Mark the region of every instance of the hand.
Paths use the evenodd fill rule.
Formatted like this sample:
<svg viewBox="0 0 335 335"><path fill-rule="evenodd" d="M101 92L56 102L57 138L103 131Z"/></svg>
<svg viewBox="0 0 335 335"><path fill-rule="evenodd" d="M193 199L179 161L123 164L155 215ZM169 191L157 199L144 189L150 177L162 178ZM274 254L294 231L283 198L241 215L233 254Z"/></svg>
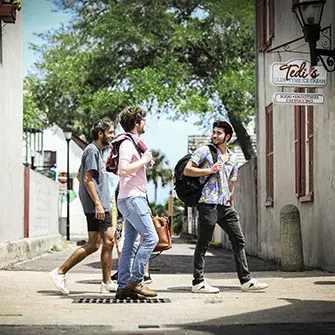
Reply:
<svg viewBox="0 0 335 335"><path fill-rule="evenodd" d="M143 161L144 159L145 164L149 164L153 159L152 154L150 150L146 150L148 151L145 151L142 157Z"/></svg>
<svg viewBox="0 0 335 335"><path fill-rule="evenodd" d="M216 173L222 169L222 162L217 162L210 168L211 172L212 173Z"/></svg>
<svg viewBox="0 0 335 335"><path fill-rule="evenodd" d="M95 215L96 219L100 220L104 220L105 218L105 212L101 204L102 203L98 203L97 205L96 203L95 211Z"/></svg>
<svg viewBox="0 0 335 335"><path fill-rule="evenodd" d="M153 161L152 159L148 164L149 167L153 167L155 163L154 159Z"/></svg>

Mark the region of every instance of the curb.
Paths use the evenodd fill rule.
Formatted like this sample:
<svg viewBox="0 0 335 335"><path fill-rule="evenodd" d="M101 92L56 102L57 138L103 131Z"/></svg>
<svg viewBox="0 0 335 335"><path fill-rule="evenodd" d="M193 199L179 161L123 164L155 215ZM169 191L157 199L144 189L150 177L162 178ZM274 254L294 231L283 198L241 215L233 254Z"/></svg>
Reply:
<svg viewBox="0 0 335 335"><path fill-rule="evenodd" d="M62 245L64 238L61 234L54 235L49 235L37 237L19 239L10 241L5 243L0 243L0 269L2 269L19 262L39 256L43 254L54 245Z"/></svg>

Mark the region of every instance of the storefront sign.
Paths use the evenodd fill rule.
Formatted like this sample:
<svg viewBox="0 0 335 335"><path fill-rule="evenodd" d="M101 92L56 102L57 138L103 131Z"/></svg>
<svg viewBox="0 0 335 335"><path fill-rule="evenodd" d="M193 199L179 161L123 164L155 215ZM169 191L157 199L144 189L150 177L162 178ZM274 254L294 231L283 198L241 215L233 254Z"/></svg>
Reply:
<svg viewBox="0 0 335 335"><path fill-rule="evenodd" d="M324 94L312 93L298 93L284 92L274 93L273 99L274 103L279 104L301 105L319 105L324 103L325 101L325 96Z"/></svg>
<svg viewBox="0 0 335 335"><path fill-rule="evenodd" d="M309 61L302 59L292 59L285 63L277 62L273 63L270 68L270 84L276 86L283 86L306 87L318 87L327 85L327 73L323 66L317 66L311 67Z"/></svg>

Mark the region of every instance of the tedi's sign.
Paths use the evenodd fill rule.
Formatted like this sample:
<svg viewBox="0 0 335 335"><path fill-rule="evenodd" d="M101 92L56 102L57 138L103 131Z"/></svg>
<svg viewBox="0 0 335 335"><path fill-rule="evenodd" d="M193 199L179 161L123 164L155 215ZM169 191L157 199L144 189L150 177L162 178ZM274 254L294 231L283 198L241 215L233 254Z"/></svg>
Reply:
<svg viewBox="0 0 335 335"><path fill-rule="evenodd" d="M312 67L309 61L302 59L293 59L284 63L280 62L276 62L271 65L270 72L270 84L276 86L283 86L306 87L318 87L327 85L327 73L323 66L316 66Z"/></svg>

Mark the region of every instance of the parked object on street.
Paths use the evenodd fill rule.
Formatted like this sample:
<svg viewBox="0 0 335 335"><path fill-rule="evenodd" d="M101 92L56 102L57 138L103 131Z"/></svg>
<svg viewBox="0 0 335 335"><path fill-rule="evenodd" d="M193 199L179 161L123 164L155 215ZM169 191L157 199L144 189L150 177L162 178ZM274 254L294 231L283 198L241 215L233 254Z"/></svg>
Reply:
<svg viewBox="0 0 335 335"><path fill-rule="evenodd" d="M303 271L304 269L303 251L302 240L300 217L299 211L297 207L293 205L285 205L280 212L280 234L281 256L281 269L284 271Z"/></svg>

